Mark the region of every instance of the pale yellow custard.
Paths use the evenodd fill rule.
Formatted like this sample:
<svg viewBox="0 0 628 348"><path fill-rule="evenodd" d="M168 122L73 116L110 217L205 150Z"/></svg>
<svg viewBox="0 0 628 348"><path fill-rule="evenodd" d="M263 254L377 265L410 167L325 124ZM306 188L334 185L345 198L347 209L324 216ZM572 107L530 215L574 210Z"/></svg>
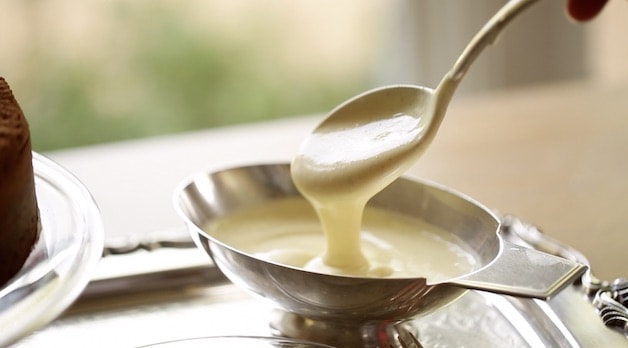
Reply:
<svg viewBox="0 0 628 348"><path fill-rule="evenodd" d="M473 271L477 265L473 253L454 235L434 226L430 226L417 218L383 209L370 207L366 207L358 242L365 258L369 261L366 268L358 270L329 266L322 259L326 245L326 239L316 214L309 203L301 198L286 198L267 202L234 212L205 226L205 230L216 239L236 249L261 259L285 265L322 273L376 277L424 277L433 282L450 279Z"/></svg>
<svg viewBox="0 0 628 348"><path fill-rule="evenodd" d="M369 258L365 256L359 241L363 210L368 200L400 175L401 167L389 165L401 161L413 147L414 142L422 130L418 117L409 114L399 113L388 119L375 121L370 120L373 110L356 109L353 118L344 123L321 124L317 129L301 147L291 164L291 176L296 186L304 197L314 206L326 236L326 246L322 255L322 262L332 269L343 270L339 273L362 274L369 268Z"/></svg>

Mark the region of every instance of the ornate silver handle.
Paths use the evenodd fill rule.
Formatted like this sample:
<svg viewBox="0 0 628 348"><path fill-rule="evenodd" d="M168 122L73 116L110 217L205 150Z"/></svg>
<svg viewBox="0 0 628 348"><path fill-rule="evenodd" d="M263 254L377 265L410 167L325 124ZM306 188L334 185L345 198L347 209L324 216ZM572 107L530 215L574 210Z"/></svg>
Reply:
<svg viewBox="0 0 628 348"><path fill-rule="evenodd" d="M624 336L628 337L628 279L620 278L599 290L595 295L593 299L593 304L597 309L605 325L619 330L623 330Z"/></svg>
<svg viewBox="0 0 628 348"><path fill-rule="evenodd" d="M623 332L624 336L628 338L628 279L620 278L610 282L600 280L594 277L589 266L589 269L580 280L583 291L588 295L605 325L610 328ZM589 261L578 251L547 236L535 226L525 223L513 216L506 215L501 218L502 222L501 233L507 239L520 244L527 244L535 249L569 259L590 266Z"/></svg>
<svg viewBox="0 0 628 348"><path fill-rule="evenodd" d="M181 228L174 228L159 231L155 231L145 234L139 236L133 235L108 241L103 249L103 257L114 255L124 255L133 253L140 250L149 251L153 251L165 248L185 249L190 248L195 248L196 246L185 229Z"/></svg>

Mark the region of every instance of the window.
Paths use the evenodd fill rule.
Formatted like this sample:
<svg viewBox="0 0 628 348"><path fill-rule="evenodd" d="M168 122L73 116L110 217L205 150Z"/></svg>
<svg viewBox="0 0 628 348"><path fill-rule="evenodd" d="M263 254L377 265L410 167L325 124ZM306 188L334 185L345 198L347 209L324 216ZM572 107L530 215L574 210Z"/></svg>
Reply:
<svg viewBox="0 0 628 348"><path fill-rule="evenodd" d="M474 33L503 4L503 0L423 0L419 1L349 0L344 1L244 0L185 1L149 0L70 1L66 0L34 1L11 1L4 3L0 16L0 72L10 83L30 122L34 149L42 151L150 136L327 111L349 97L377 85L393 83L414 83L432 87L446 71ZM507 29L507 38L485 52L462 85L461 90L478 90L578 76L583 72L583 62L571 60L572 65L565 65L564 54L579 58L582 47L582 31L565 19L561 2L541 2Z"/></svg>

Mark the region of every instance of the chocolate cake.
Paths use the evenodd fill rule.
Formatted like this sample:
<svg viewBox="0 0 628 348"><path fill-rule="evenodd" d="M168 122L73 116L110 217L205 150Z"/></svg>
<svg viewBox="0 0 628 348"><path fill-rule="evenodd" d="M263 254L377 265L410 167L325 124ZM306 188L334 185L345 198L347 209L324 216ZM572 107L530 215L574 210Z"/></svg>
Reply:
<svg viewBox="0 0 628 348"><path fill-rule="evenodd" d="M0 76L0 287L4 284L20 270L31 251L37 239L39 231L39 213L36 198L29 126L10 88L4 79Z"/></svg>

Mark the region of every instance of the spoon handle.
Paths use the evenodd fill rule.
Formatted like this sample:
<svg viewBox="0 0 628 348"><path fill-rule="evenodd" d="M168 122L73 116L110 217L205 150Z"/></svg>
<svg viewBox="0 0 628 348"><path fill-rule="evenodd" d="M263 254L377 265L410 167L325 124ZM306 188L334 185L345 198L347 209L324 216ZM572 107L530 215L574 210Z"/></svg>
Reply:
<svg viewBox="0 0 628 348"><path fill-rule="evenodd" d="M491 45L496 39L506 25L514 18L538 0L510 0L491 18L471 40L459 57L448 74L447 78L459 82L465 74L473 62L486 46Z"/></svg>
<svg viewBox="0 0 628 348"><path fill-rule="evenodd" d="M434 111L433 126L429 127L424 137L428 139L428 143L434 138L439 125L443 118L448 105L454 93L470 66L484 49L489 45L493 43L506 25L519 14L539 0L510 0L494 15L489 20L471 40L467 45L457 60L435 89L434 97L431 103L431 107Z"/></svg>

